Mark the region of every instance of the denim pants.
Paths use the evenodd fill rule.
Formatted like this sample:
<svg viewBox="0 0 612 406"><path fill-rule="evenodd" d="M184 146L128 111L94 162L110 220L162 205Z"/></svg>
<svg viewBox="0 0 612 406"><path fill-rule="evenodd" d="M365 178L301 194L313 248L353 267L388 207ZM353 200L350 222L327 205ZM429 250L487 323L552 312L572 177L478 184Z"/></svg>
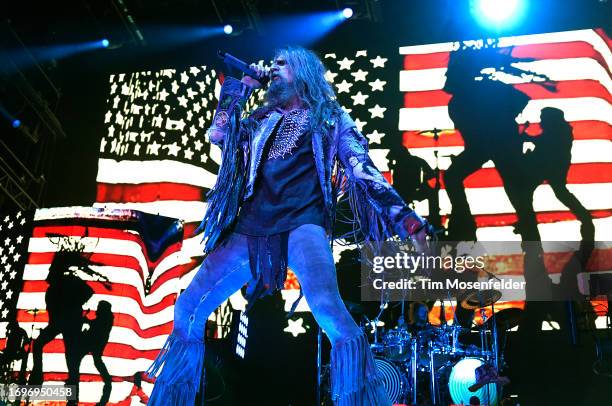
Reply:
<svg viewBox="0 0 612 406"><path fill-rule="evenodd" d="M348 312L339 294L334 261L327 235L322 227L307 223L291 231L288 240L288 264L296 275L315 319L329 338L332 345L331 363L332 373L332 391L335 405L390 405L378 374L366 337ZM251 279L246 235L234 233L223 244L207 256L192 281L176 302L174 313L174 329L159 356L149 370L149 375L156 376L163 363L164 367L158 376L149 404L193 404L197 390L201 389L200 375L202 370L204 345L204 330L207 319L214 310Z"/></svg>

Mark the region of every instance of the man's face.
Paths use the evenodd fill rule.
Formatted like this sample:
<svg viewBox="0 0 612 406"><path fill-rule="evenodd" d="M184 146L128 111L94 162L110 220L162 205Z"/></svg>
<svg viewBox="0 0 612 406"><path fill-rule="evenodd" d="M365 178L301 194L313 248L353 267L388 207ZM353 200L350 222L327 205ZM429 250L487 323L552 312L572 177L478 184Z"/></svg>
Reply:
<svg viewBox="0 0 612 406"><path fill-rule="evenodd" d="M271 69L271 76L272 84L280 80L287 84L293 83L293 73L290 68L284 56L280 55L274 59Z"/></svg>

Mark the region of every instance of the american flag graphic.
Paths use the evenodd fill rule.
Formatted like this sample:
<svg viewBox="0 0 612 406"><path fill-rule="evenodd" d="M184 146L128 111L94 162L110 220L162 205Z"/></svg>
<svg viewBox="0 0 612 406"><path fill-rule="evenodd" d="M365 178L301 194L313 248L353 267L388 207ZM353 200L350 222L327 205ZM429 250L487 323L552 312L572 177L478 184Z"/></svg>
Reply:
<svg viewBox="0 0 612 406"><path fill-rule="evenodd" d="M513 86L531 99L516 120L520 124L531 123L527 130L528 135L540 134L540 110L545 107L554 107L563 111L566 119L573 128L572 164L568 176L568 187L595 218L596 240L609 240L612 221L612 200L609 195L612 178L612 79L610 73L612 58L609 39L603 30L579 30L563 32L500 38L497 45L501 52L509 50L512 57L530 59L526 62L513 63L517 68L547 76L556 86L556 92L534 83L529 75L517 76L501 73L496 79ZM449 167L451 155L458 155L463 149L463 140L449 116L448 105L451 95L442 90L445 84L450 54L462 47L461 43L442 43L438 44L400 47L400 53L403 57L403 68L400 73L400 90L405 98L399 117L399 128L403 133L405 146L415 155L424 159L434 168L437 164L443 173ZM468 200L478 226L477 235L481 241L513 241L519 238L510 225L516 222L516 216L503 188L501 179L490 161L464 181ZM569 210L558 201L548 185L542 185L535 191L534 204L542 240L579 240L579 224ZM442 217L450 214L451 204L444 189L439 194ZM428 205L420 203L415 206L420 213L428 213ZM433 129L441 130L437 145L431 133ZM470 45L480 45L474 40ZM435 150L439 156L436 164Z"/></svg>
<svg viewBox="0 0 612 406"><path fill-rule="evenodd" d="M182 253L183 235L182 223L174 219L146 214L126 209L105 209L84 207L37 209L31 231L22 236L21 256L27 261L21 268L22 275L16 266L15 284L23 284L20 292L16 292L14 308L16 320L31 338L36 339L44 328L50 325L50 320L60 320L67 308L55 315L47 293L52 283L49 277L51 264L58 259L62 252L75 252L88 262L93 273L73 270L77 263L70 263L63 271L72 270L78 279L73 279L69 288L63 287L65 295L78 295L76 287L82 287L93 294L82 306L83 315L88 321L96 320L98 304L103 301L109 302L114 317L108 341L104 348L102 359L112 378L111 404L131 404L131 398L142 401L144 393L150 393L151 385L141 375L148 367L172 329L173 305L179 292L179 278L194 267L193 259ZM43 348L43 381L48 383L67 380L64 337L58 334ZM85 355L80 366L80 404L94 404L99 401L103 386L102 377L94 365L91 355ZM33 358L30 353L27 371L33 371ZM20 371L20 362L13 365L13 371ZM135 385L135 379L143 381L139 386ZM88 329L85 322L80 331Z"/></svg>

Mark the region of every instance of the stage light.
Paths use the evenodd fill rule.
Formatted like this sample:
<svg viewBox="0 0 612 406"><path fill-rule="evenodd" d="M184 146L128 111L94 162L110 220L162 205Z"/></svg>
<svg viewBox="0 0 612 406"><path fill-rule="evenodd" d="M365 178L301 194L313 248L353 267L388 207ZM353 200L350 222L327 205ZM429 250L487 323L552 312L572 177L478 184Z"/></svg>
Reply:
<svg viewBox="0 0 612 406"><path fill-rule="evenodd" d="M101 41L101 45L103 48L107 48L110 44L110 43L108 39L102 39Z"/></svg>
<svg viewBox="0 0 612 406"><path fill-rule="evenodd" d="M353 11L351 8L347 7L342 10L342 16L346 19L348 19L352 17L353 15Z"/></svg>
<svg viewBox="0 0 612 406"><path fill-rule="evenodd" d="M19 128L21 125L21 121L18 119L14 119L12 122L12 127L15 128Z"/></svg>
<svg viewBox="0 0 612 406"><path fill-rule="evenodd" d="M519 20L520 16L524 14L526 3L524 0L472 0L471 7L475 16L482 26L492 26L496 28L508 27Z"/></svg>
<svg viewBox="0 0 612 406"><path fill-rule="evenodd" d="M233 29L232 25L228 24L223 27L223 29L224 33L228 35L232 34L233 30Z"/></svg>

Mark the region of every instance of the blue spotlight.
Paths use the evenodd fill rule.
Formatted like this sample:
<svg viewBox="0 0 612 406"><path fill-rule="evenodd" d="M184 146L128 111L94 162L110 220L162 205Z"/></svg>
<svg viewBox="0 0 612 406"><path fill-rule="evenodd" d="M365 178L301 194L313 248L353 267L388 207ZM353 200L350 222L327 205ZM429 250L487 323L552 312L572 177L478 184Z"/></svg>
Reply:
<svg viewBox="0 0 612 406"><path fill-rule="evenodd" d="M19 128L21 125L21 121L18 119L14 119L12 122L12 127L15 128Z"/></svg>
<svg viewBox="0 0 612 406"><path fill-rule="evenodd" d="M523 13L526 5L524 0L473 0L472 6L472 10L481 24L487 26L493 26L497 28L507 27L518 21L520 17Z"/></svg>
<svg viewBox="0 0 612 406"><path fill-rule="evenodd" d="M107 48L110 44L109 40L107 39L102 39L100 43L103 48Z"/></svg>
<svg viewBox="0 0 612 406"><path fill-rule="evenodd" d="M342 16L346 19L348 19L352 17L353 16L353 12L352 8L347 8L349 7L342 9Z"/></svg>
<svg viewBox="0 0 612 406"><path fill-rule="evenodd" d="M232 34L233 30L233 29L232 25L228 24L223 27L223 29L224 33L228 35Z"/></svg>

